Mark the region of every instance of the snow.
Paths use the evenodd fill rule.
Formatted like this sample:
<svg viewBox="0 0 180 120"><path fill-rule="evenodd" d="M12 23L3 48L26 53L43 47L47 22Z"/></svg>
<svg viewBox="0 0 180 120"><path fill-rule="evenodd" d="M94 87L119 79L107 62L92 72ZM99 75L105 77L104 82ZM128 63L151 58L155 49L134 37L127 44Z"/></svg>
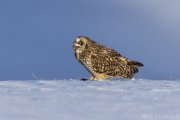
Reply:
<svg viewBox="0 0 180 120"><path fill-rule="evenodd" d="M130 81L120 80L94 81L66 80L34 80L4 81L0 81L0 120L180 120L180 80L145 80L139 79Z"/></svg>

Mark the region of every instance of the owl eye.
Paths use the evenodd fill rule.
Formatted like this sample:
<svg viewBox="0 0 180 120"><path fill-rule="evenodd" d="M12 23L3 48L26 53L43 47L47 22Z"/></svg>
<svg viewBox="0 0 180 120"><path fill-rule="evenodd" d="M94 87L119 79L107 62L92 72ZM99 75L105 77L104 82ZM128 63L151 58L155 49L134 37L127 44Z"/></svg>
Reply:
<svg viewBox="0 0 180 120"><path fill-rule="evenodd" d="M81 41L78 42L79 45L83 45L83 42Z"/></svg>

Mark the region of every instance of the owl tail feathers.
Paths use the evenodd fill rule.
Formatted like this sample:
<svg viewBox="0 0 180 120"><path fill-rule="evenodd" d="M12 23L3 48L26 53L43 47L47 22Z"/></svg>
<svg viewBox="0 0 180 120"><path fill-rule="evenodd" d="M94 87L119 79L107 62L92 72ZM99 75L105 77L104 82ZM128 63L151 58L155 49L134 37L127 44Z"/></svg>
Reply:
<svg viewBox="0 0 180 120"><path fill-rule="evenodd" d="M145 66L141 63L137 61L128 61L128 63L126 64L131 65L138 67L142 67Z"/></svg>

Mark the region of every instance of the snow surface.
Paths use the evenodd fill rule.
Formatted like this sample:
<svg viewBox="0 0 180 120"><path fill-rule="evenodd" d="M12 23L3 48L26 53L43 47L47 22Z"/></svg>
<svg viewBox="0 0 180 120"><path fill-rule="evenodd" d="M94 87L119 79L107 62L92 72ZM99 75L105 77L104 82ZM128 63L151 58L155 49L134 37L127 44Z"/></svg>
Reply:
<svg viewBox="0 0 180 120"><path fill-rule="evenodd" d="M180 120L180 81L176 80L172 81L168 80L134 80L130 81L118 80L96 81L65 80L29 80L27 81L0 81L0 120Z"/></svg>

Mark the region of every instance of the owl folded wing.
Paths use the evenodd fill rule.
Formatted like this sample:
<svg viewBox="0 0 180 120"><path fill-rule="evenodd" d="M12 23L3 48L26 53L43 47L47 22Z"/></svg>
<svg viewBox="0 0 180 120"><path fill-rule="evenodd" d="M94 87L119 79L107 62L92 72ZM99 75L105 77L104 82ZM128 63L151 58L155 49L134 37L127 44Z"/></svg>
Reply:
<svg viewBox="0 0 180 120"><path fill-rule="evenodd" d="M124 58L120 55L116 55L118 54L114 55L110 55L102 56L98 55L98 56L93 55L91 56L92 66L94 71L100 74L104 74L110 76L116 77L121 76L128 78L132 78L134 73L138 72L138 69L134 66L129 66L127 63L126 58Z"/></svg>

